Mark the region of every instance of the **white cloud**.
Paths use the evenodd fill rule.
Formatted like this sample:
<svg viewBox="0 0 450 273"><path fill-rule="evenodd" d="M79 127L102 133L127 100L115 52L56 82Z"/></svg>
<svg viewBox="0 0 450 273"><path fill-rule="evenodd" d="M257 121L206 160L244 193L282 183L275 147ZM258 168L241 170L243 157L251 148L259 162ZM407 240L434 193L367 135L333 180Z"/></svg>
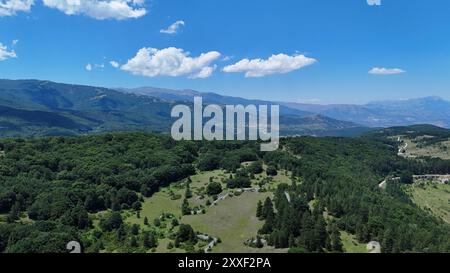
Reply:
<svg viewBox="0 0 450 273"><path fill-rule="evenodd" d="M17 56L14 50L9 50L7 46L4 46L1 42L0 45L0 61L2 61L11 58L16 58Z"/></svg>
<svg viewBox="0 0 450 273"><path fill-rule="evenodd" d="M13 47L17 45L19 41L20 40L17 39L13 40L11 44L12 44Z"/></svg>
<svg viewBox="0 0 450 273"><path fill-rule="evenodd" d="M178 31L179 27L184 26L185 24L185 22L181 20L180 20L178 21L177 21L171 25L166 29L162 29L161 28L160 33L171 34L176 34Z"/></svg>
<svg viewBox="0 0 450 273"><path fill-rule="evenodd" d="M380 6L381 4L381 0L367 0L367 4L371 6Z"/></svg>
<svg viewBox="0 0 450 273"><path fill-rule="evenodd" d="M222 59L222 61L229 61L234 57L232 56L224 56Z"/></svg>
<svg viewBox="0 0 450 273"><path fill-rule="evenodd" d="M104 63L98 64L94 64L88 63L85 67L86 70L89 71L98 70L96 69L100 70L103 70L105 68L105 64Z"/></svg>
<svg viewBox="0 0 450 273"><path fill-rule="evenodd" d="M115 68L117 68L121 65L116 61L110 61L110 65Z"/></svg>
<svg viewBox="0 0 450 273"><path fill-rule="evenodd" d="M313 64L316 62L316 59L310 58L303 55L294 55L290 56L285 54L279 54L277 55L273 55L269 58L265 60L263 59L255 59L251 60L247 59L244 59L232 65L227 66L222 70L227 73L232 73L241 72L245 73L245 77L261 77L274 74L281 74L291 72Z"/></svg>
<svg viewBox="0 0 450 273"><path fill-rule="evenodd" d="M401 74L406 73L406 71L402 69L398 68L384 68L374 67L376 68L372 68L369 72L369 74L376 75L388 75Z"/></svg>
<svg viewBox="0 0 450 273"><path fill-rule="evenodd" d="M222 55L218 52L214 51L203 53L197 57L190 57L190 53L178 48L170 47L164 49L146 48L142 48L137 52L136 56L131 59L125 64L121 66L122 70L130 72L135 75L148 76L146 77L168 76L172 77L185 76L192 78L206 78L212 75L212 74L215 69L215 65L210 65Z"/></svg>
<svg viewBox="0 0 450 273"><path fill-rule="evenodd" d="M110 19L114 19L121 20L133 18L138 18L146 14L147 10L143 7L145 0L43 0L44 5L48 6L48 7L57 9L68 15L75 15L82 14L99 20Z"/></svg>
<svg viewBox="0 0 450 273"><path fill-rule="evenodd" d="M17 14L17 12L29 12L31 8L31 7L34 3L34 0L0 0L0 17L5 16L12 16Z"/></svg>

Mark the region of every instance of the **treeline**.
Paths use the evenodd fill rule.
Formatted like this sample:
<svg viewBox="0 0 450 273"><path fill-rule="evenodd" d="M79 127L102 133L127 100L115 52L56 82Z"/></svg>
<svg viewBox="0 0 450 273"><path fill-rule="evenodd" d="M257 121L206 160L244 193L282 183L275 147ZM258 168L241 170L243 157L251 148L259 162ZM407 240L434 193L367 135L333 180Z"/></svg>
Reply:
<svg viewBox="0 0 450 273"><path fill-rule="evenodd" d="M339 231L334 221L328 224L324 217L324 208L319 205L312 208L309 205L305 196L295 182L291 187L285 184L279 185L274 197L274 205L268 197L263 204L259 202L257 210L257 217L265 222L259 233L267 238L268 244L278 248L289 248L291 252L343 252L343 247Z"/></svg>

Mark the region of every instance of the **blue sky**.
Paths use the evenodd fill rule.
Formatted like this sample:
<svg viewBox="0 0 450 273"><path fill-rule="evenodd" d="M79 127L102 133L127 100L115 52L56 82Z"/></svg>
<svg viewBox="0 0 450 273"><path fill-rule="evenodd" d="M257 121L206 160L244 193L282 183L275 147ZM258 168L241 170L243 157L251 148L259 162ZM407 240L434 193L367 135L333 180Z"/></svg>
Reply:
<svg viewBox="0 0 450 273"><path fill-rule="evenodd" d="M435 95L450 99L450 0L381 0L380 5L369 5L366 0L216 0L78 0L0 0L0 78L17 79L29 78L110 87L127 87L150 86L182 89L186 88L242 97L313 103L363 103L374 100L401 99Z"/></svg>

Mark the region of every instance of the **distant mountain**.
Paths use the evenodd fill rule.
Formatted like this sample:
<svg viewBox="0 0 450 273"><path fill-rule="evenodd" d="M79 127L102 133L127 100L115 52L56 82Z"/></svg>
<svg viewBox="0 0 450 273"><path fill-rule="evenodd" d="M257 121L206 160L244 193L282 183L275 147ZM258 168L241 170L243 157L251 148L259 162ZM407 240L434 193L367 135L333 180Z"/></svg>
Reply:
<svg viewBox="0 0 450 273"><path fill-rule="evenodd" d="M239 97L225 96L210 92L201 92L187 89L185 90L177 90L165 89L150 87L142 87L140 88L130 89L120 88L116 90L123 92L134 94L144 95L177 102L193 102L194 96L201 96L204 104L232 105L236 105L240 104L245 105L253 104L258 105L278 105L278 103L262 100L247 99ZM283 116L288 115L304 117L314 115L314 114L310 112L288 107L288 106L280 105L280 115Z"/></svg>
<svg viewBox="0 0 450 273"><path fill-rule="evenodd" d="M294 103L280 103L283 105L303 111L306 111L327 116L335 119L354 122L365 126L374 127L382 127L403 126L417 124L430 124L442 127L450 128L450 102L438 97L424 97L426 98L392 101L384 101L372 102L365 105L318 105Z"/></svg>
<svg viewBox="0 0 450 273"><path fill-rule="evenodd" d="M169 102L160 99L124 93L109 89L96 87L56 83L47 81L29 80L0 80L0 136L23 136L60 135L74 135L107 131L124 130L137 130L168 131L171 125L170 109L173 105Z"/></svg>
<svg viewBox="0 0 450 273"><path fill-rule="evenodd" d="M0 137L13 137L59 135L76 135L109 131L144 130L163 132L169 132L174 119L170 117L171 110L174 105L181 102L191 104L194 96L201 95L206 103L213 103L221 105L232 104L265 104L270 105L275 103L265 101L253 100L224 96L212 93L202 93L190 90L175 91L167 89L145 88L129 90L125 89L115 90L97 87L57 83L48 81L30 80L0 80ZM359 134L360 129L365 130L358 125L350 122L343 122L304 111L283 106L280 110L281 134L286 135L330 135Z"/></svg>
<svg viewBox="0 0 450 273"><path fill-rule="evenodd" d="M430 124L442 127L450 128L450 102L438 97L428 97L416 99L404 100L382 101L373 102L363 105L341 104L322 105L314 104L307 104L287 102L275 102L260 100L253 100L236 97L224 96L215 93L207 92L200 92L192 90L178 90L164 89L149 87L143 87L134 89L120 89L120 91L130 93L157 97L163 99L175 101L192 101L194 96L202 96L205 103L226 104L279 104L281 107L280 111L282 116L298 116L305 117L318 115L328 117L337 120L346 121L358 124L363 127L381 127L404 126L416 124Z"/></svg>

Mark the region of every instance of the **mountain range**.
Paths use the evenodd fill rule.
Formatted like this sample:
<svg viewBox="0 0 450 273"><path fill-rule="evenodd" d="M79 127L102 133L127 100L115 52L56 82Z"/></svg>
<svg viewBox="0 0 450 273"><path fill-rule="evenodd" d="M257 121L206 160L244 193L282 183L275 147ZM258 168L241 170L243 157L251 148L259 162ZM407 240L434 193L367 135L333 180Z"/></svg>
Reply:
<svg viewBox="0 0 450 273"><path fill-rule="evenodd" d="M368 103L363 105L345 104L332 104L328 105L297 103L291 102L269 102L261 100L252 100L235 97L226 96L222 96L215 93L208 93L191 90L178 90L162 89L150 87L143 87L132 89L119 89L124 92L157 97L169 100L180 101L192 101L194 96L202 96L204 102L208 103L227 104L263 104L268 103L281 105L282 109L282 115L290 114L304 116L319 115L328 117L337 120L350 122L365 127L383 127L404 126L418 124L430 124L441 127L450 128L450 102L438 97L433 96L421 98L404 100L378 101ZM297 110L301 112L293 112Z"/></svg>
<svg viewBox="0 0 450 273"><path fill-rule="evenodd" d="M440 98L432 97L412 100L375 102L364 105L321 105L266 101L219 95L211 92L200 92L193 90L176 90L148 87L132 89L118 88L107 88L59 83L36 80L0 80L0 137L14 137L60 135L78 135L111 131L127 131L140 130L162 132L169 132L174 119L169 116L173 106L180 103L192 104L194 96L202 96L204 104L235 105L262 104L267 105L280 104L280 127L282 135L345 136L356 136L379 127L400 126L414 124L431 124L443 127L450 127L450 103Z"/></svg>
<svg viewBox="0 0 450 273"><path fill-rule="evenodd" d="M423 98L391 101L381 101L373 102L363 105L321 105L290 103L280 103L283 105L299 110L327 116L341 120L354 122L369 127L386 127L401 126L419 124L430 124L441 127L450 128L450 102L438 97L431 96Z"/></svg>

